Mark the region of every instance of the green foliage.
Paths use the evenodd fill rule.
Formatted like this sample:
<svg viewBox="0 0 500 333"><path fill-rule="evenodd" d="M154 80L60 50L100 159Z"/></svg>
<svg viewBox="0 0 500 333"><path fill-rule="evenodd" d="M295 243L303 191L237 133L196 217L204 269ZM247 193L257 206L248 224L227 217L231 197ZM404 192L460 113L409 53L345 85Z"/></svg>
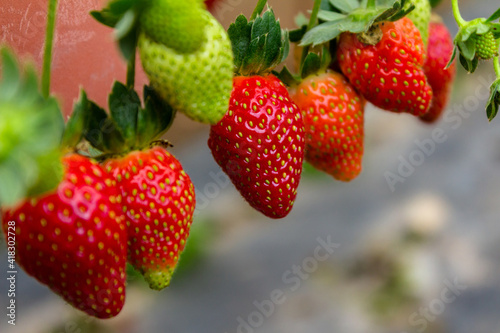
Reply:
<svg viewBox="0 0 500 333"><path fill-rule="evenodd" d="M488 101L486 106L487 116L489 120L490 121L491 121L495 118L498 113L499 108L500 104L500 79L499 77L492 85L490 89L490 97Z"/></svg>
<svg viewBox="0 0 500 333"><path fill-rule="evenodd" d="M0 202L4 205L11 205L27 196L34 196L51 190L56 187L62 177L61 153L59 148L64 126L64 122L57 101L53 98L44 99L39 90L35 71L30 65L22 71L17 62L14 55L5 47L1 50L2 68L2 78L0 82Z"/></svg>
<svg viewBox="0 0 500 333"><path fill-rule="evenodd" d="M370 1L364 1L360 4L354 0L330 0L330 4L337 11L321 10L318 17L324 22L307 32L304 36L301 42L301 46L322 44L331 41L344 32L360 33L368 31L374 24L384 21L395 21L402 18L415 8L408 0L379 0L375 6L371 6Z"/></svg>
<svg viewBox="0 0 500 333"><path fill-rule="evenodd" d="M119 82L115 82L109 98L109 106L110 114L96 104L88 99L86 93L82 90L79 101L75 105L73 113L67 125L63 140L63 145L69 148L74 147L84 138L96 149L101 152L111 154L124 153L132 150L145 148L152 141L157 139L168 130L173 121L175 114L174 110L161 99L157 95L149 86L144 87L144 107L142 107L140 99L136 92Z"/></svg>
<svg viewBox="0 0 500 333"><path fill-rule="evenodd" d="M261 16L259 16L253 21L248 22L244 15L240 15L233 24L229 27L228 32L232 45L233 51L235 58L235 72L242 75L255 75L269 72L275 67L285 60L289 52L289 41L288 32L282 30L279 21L275 17L272 11L268 10Z"/></svg>

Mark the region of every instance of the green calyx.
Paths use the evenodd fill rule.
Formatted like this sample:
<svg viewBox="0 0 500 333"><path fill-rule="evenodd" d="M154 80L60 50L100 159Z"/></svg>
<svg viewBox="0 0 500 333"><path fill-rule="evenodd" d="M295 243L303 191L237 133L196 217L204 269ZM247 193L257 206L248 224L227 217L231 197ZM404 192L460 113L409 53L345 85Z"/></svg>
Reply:
<svg viewBox="0 0 500 333"><path fill-rule="evenodd" d="M164 45L175 50L180 53L192 53L199 49L206 39L204 29L206 26L205 16L203 14L204 9L202 3L198 0L185 0L181 1L175 0L158 0L151 1L141 14L140 19L140 26L145 33L156 42Z"/></svg>
<svg viewBox="0 0 500 333"><path fill-rule="evenodd" d="M360 33L365 33L369 31L371 27L382 21L396 21L402 18L412 11L416 7L408 0L365 0L360 3L356 0L329 0L332 10L320 10L318 17L323 22L307 32L303 37L300 44L302 46L312 45L314 46L329 42L337 37L343 32Z"/></svg>
<svg viewBox="0 0 500 333"><path fill-rule="evenodd" d="M461 64L468 72L473 73L476 69L480 60L487 60L498 56L500 33L500 22L492 22L500 17L500 9L487 19L480 18L467 22L461 22L461 27L454 40L455 48L448 66L450 65L458 54L459 59Z"/></svg>
<svg viewBox="0 0 500 333"><path fill-rule="evenodd" d="M95 103L88 99L86 93L82 91L67 126L63 139L63 147L75 149L84 138L97 152L92 155L113 154L122 154L147 147L151 142L160 138L168 129L173 122L175 114L174 110L160 98L154 90L147 86L144 87L144 108L141 104L140 98L134 90L128 88L120 82L115 82L109 98L109 114Z"/></svg>
<svg viewBox="0 0 500 333"><path fill-rule="evenodd" d="M4 48L1 52L2 66L2 77L0 84L0 203L4 205L11 205L28 196L30 197L42 194L56 188L62 178L63 170L61 159L60 143L64 126L64 122L57 101L53 98L44 98L39 91L38 80L33 67L28 66L22 72L14 56L9 50Z"/></svg>
<svg viewBox="0 0 500 333"><path fill-rule="evenodd" d="M231 41L235 60L235 65L234 72L239 75L261 75L269 72L285 60L289 52L289 45L288 32L282 30L279 22L276 18L272 10L268 10L261 16L257 16L255 20L248 22L247 18L243 15L238 16L235 22L228 28L228 34Z"/></svg>

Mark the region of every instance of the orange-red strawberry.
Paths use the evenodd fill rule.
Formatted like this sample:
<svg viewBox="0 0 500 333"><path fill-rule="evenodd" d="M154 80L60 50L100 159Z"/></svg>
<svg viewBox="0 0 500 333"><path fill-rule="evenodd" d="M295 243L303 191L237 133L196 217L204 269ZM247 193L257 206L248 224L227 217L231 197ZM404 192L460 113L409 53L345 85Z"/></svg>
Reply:
<svg viewBox="0 0 500 333"><path fill-rule="evenodd" d="M343 75L329 71L319 75L312 74L293 90L291 96L301 110L304 118L306 137L306 160L318 169L332 175L335 179L343 181L350 181L357 177L361 171L362 167L364 132L364 101L347 81Z"/></svg>
<svg viewBox="0 0 500 333"><path fill-rule="evenodd" d="M426 79L423 67L425 59L425 48L418 30L409 18L405 17L394 22L384 21L373 26L368 33L361 34L347 33L341 34L338 49L338 58L340 67L351 83L367 100L376 106L389 111L410 113L416 116L421 116L428 112L432 97L432 90Z"/></svg>
<svg viewBox="0 0 500 333"><path fill-rule="evenodd" d="M425 73L433 91L433 97L431 106L429 112L420 118L425 122L431 123L437 121L442 114L449 100L456 72L456 66L454 61L447 69L446 67L454 47L453 40L447 27L442 22L432 22L429 27L429 41L426 62L424 68Z"/></svg>
<svg viewBox="0 0 500 333"><path fill-rule="evenodd" d="M304 125L300 111L294 102L289 98L289 94L282 82L273 75L263 76L256 75L248 77L240 76L235 77L230 102L229 110L222 120L211 128L208 144L216 161L250 205L272 219L286 217L293 206L301 176L305 142L304 133Z"/></svg>
<svg viewBox="0 0 500 333"><path fill-rule="evenodd" d="M121 158L112 159L105 162L105 169L112 174L116 180L123 197L122 203L126 218L128 233L128 260L136 269L142 273L152 289L160 290L168 286L180 255L184 248L193 218L195 203L195 196L194 187L189 177L175 157L160 146L142 151L134 151Z"/></svg>
<svg viewBox="0 0 500 333"><path fill-rule="evenodd" d="M126 231L124 219L120 204L121 198L115 183L98 164L78 155L70 155L63 158L65 173L63 179L55 190L35 198L28 199L14 207L6 208L3 212L2 225L6 235L15 229L16 260L25 271L60 296L71 305L93 316L100 318L109 318L117 315L122 308L125 300Z"/></svg>

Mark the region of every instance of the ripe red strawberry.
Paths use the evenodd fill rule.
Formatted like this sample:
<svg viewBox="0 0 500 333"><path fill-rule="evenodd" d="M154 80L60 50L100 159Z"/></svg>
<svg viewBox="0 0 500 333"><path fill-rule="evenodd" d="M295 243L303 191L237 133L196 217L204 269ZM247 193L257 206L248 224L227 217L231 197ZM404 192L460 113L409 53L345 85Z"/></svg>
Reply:
<svg viewBox="0 0 500 333"><path fill-rule="evenodd" d="M456 66L454 61L447 69L446 67L454 47L453 40L448 29L443 23L437 22L432 22L429 27L430 34L426 62L424 68L425 73L433 91L433 97L431 106L429 112L419 119L429 123L432 123L438 120L446 107L449 100L456 72Z"/></svg>
<svg viewBox="0 0 500 333"><path fill-rule="evenodd" d="M341 34L338 49L338 58L340 67L351 83L368 101L383 109L395 112L407 112L417 116L422 116L428 111L432 97L432 90L426 79L423 69L425 54L425 49L419 31L409 18L405 17L395 22L384 21L373 26L367 34L361 34L345 33Z"/></svg>
<svg viewBox="0 0 500 333"><path fill-rule="evenodd" d="M305 142L304 133L304 126L301 114L294 102L290 100L288 92L280 80L271 74L265 76L235 77L228 112L218 124L212 125L208 144L217 163L229 176L235 186L251 206L272 218L281 218L286 216L293 206L301 176Z"/></svg>
<svg viewBox="0 0 500 333"><path fill-rule="evenodd" d="M126 216L128 235L128 260L136 269L142 273L152 289L161 290L169 285L171 277L187 239L192 221L195 205L195 196L194 187L189 177L184 171L180 163L168 152L163 148L158 146L148 150L131 152L124 157L109 160L105 164L106 170L114 176L123 197L122 205Z"/></svg>
<svg viewBox="0 0 500 333"><path fill-rule="evenodd" d="M3 230L7 233L10 220L15 222L16 260L26 272L44 284L70 304L90 315L100 318L109 318L117 315L123 307L125 297L126 231L124 220L120 205L121 197L116 188L115 183L98 164L78 155L71 155L63 158L65 169L64 178L55 190L39 197L26 200L15 207L5 209L2 216Z"/></svg>
<svg viewBox="0 0 500 333"><path fill-rule="evenodd" d="M332 175L335 179L343 181L350 181L356 178L361 171L362 166L364 131L364 101L347 81L344 76L338 73L329 71L322 74L309 76L298 85L291 94L292 99L296 102L302 113L304 118L306 138L306 160L318 169Z"/></svg>

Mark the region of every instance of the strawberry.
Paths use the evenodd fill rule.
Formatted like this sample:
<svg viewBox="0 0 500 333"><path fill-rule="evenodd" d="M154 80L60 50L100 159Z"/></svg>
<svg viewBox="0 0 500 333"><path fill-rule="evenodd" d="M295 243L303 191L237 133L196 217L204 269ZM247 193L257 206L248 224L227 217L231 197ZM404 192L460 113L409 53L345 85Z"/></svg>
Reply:
<svg viewBox="0 0 500 333"><path fill-rule="evenodd" d="M428 83L423 69L425 54L425 49L419 31L409 18L405 17L394 22L387 21L374 25L367 34L342 33L338 47L338 58L340 67L351 83L367 100L376 106L389 111L410 113L416 116L422 116L428 111L432 97L432 89ZM368 40L374 36L376 40Z"/></svg>
<svg viewBox="0 0 500 333"><path fill-rule="evenodd" d="M282 82L270 73L264 76L235 76L228 114L220 122L211 128L208 144L216 161L250 205L272 219L286 217L293 206L301 176L305 142L303 121L300 112L288 93Z"/></svg>
<svg viewBox="0 0 500 333"><path fill-rule="evenodd" d="M240 15L228 30L235 56L235 76L228 111L219 123L211 127L208 145L217 163L229 177L237 189L252 207L271 218L283 218L291 211L297 194L297 188L301 177L305 143L303 118L298 108L290 98L288 91L282 82L270 72L288 56L289 42L287 34L282 30L271 9L249 22L244 15ZM251 47L259 42L259 48Z"/></svg>
<svg viewBox="0 0 500 333"><path fill-rule="evenodd" d="M141 15L141 26L144 31L152 40L180 53L193 53L204 43L205 39L204 29L206 26L206 21L200 0L185 0L181 1L169 0L156 0L150 2Z"/></svg>
<svg viewBox="0 0 500 333"><path fill-rule="evenodd" d="M364 124L364 101L347 81L343 75L329 71L318 75L310 75L291 91L291 98L296 102L303 114L306 136L306 160L318 169L332 175L335 179L343 181L350 181L357 177L361 171L361 166L363 154Z"/></svg>
<svg viewBox="0 0 500 333"><path fill-rule="evenodd" d="M116 179L118 187L123 197L122 208L126 215L128 235L128 260L138 271L142 273L152 289L160 290L168 286L173 272L185 245L193 218L195 203L195 196L194 187L189 177L184 171L180 163L162 147L156 147L146 150L132 152L123 157L111 159L105 162L105 169Z"/></svg>
<svg viewBox="0 0 500 333"><path fill-rule="evenodd" d="M419 119L429 123L437 121L443 112L447 104L450 97L452 87L456 72L456 66L454 61L448 68L446 68L449 58L453 51L454 46L452 38L448 29L442 22L432 22L429 27L430 35L426 62L424 68L425 73L433 91L433 100L429 112Z"/></svg>
<svg viewBox="0 0 500 333"><path fill-rule="evenodd" d="M415 6L415 9L410 12L407 17L410 18L419 31L421 35L422 40L425 47L427 47L428 43L429 33L429 25L431 17L431 3L427 0L415 0L411 3Z"/></svg>
<svg viewBox="0 0 500 333"><path fill-rule="evenodd" d="M487 60L499 56L499 48L500 40L496 40L494 35L492 31L489 31L483 34L473 34L471 38L475 42L476 48L476 57L479 59Z"/></svg>
<svg viewBox="0 0 500 333"><path fill-rule="evenodd" d="M5 233L9 232L10 221L15 222L16 244L16 260L26 272L48 287L70 304L92 316L100 318L110 318L117 315L123 307L125 296L126 229L120 204L121 196L115 186L115 181L111 179L99 165L87 158L77 155L70 155L63 158L65 170L63 178L55 190L31 199L27 199L15 206L4 209L2 219Z"/></svg>
<svg viewBox="0 0 500 333"><path fill-rule="evenodd" d="M233 67L233 55L231 49L231 45L225 30L209 12L203 11L202 16L204 34L202 43L195 42L190 44L200 46L195 51L190 53L180 52L160 42L147 32L155 28L143 29L138 38L138 45L143 68L150 80L152 86L159 94L166 101L173 107L184 113L189 117L200 122L215 124L223 117L227 109L232 87ZM162 20L155 15L155 25L161 25ZM162 35L178 34L173 28L171 32L162 33ZM143 16L142 20L149 23L149 19ZM181 39L190 39L190 34ZM191 50L191 47L183 50ZM175 43L180 44L182 40Z"/></svg>

